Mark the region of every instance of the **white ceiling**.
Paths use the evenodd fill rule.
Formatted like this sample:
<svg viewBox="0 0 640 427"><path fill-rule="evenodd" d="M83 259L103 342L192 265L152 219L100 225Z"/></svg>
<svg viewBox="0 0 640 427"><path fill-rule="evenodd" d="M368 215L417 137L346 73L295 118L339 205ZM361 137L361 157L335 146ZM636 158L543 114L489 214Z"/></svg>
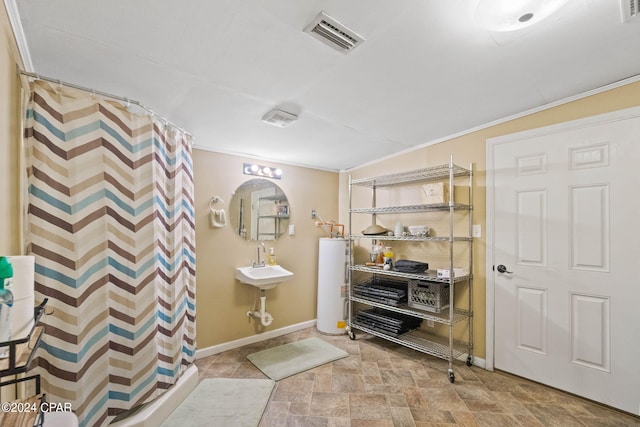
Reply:
<svg viewBox="0 0 640 427"><path fill-rule="evenodd" d="M551 17L533 27L505 34L479 29L472 12L476 0L112 0L30 0L17 3L35 73L134 99L195 135L197 145L212 150L331 170L342 170L640 74L640 16L622 23L620 0L572 0ZM301 31L322 10L365 37L367 41L347 56L334 50ZM261 122L261 117L276 105L300 116L289 128L278 128Z"/></svg>

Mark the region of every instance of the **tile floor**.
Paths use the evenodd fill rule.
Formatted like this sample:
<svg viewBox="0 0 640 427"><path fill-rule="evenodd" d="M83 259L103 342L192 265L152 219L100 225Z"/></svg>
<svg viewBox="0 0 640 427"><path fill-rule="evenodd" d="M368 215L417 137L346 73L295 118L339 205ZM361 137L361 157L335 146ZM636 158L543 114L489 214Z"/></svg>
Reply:
<svg viewBox="0 0 640 427"><path fill-rule="evenodd" d="M455 366L455 384L450 384L447 374L448 362L444 361L360 332L354 342L345 336L329 336L321 334L314 327L201 359L196 362L201 378L219 377L240 378L267 378L245 358L248 354L312 336L317 336L348 352L350 356L279 381L275 387L259 427L308 426L346 427L473 426L640 426L640 418L504 373L487 371L460 363Z"/></svg>

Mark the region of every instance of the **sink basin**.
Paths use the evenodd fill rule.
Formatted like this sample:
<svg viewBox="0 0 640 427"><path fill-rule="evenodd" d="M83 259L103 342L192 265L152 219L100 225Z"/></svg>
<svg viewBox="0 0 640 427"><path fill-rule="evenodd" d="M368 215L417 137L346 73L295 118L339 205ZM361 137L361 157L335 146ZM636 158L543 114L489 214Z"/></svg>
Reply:
<svg viewBox="0 0 640 427"><path fill-rule="evenodd" d="M263 267L253 267L249 266L236 268L235 276L240 282L255 286L263 290L273 289L278 283L290 280L295 274L278 265L268 265Z"/></svg>

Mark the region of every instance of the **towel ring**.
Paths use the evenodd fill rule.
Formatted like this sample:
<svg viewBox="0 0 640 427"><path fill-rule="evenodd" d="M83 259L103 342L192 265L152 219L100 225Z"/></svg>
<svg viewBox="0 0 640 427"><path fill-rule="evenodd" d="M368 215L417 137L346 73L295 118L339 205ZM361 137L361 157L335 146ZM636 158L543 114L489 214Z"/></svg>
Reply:
<svg viewBox="0 0 640 427"><path fill-rule="evenodd" d="M213 196L210 200L209 204L209 208L212 209L212 205L215 203L220 202L223 204L224 204L224 202L221 198L217 196Z"/></svg>

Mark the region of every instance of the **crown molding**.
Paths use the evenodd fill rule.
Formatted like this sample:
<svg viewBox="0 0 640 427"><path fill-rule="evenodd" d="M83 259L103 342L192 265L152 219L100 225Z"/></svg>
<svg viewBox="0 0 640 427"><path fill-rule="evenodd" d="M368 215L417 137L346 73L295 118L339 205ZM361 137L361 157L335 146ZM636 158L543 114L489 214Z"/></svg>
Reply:
<svg viewBox="0 0 640 427"><path fill-rule="evenodd" d="M575 95L539 106L474 127L466 130L429 141L388 155L350 168L340 170L341 173L347 173L372 165L412 152L476 132L514 120L524 117L572 102L621 87L635 83L640 81L640 74L632 76L576 95Z"/></svg>
<svg viewBox="0 0 640 427"><path fill-rule="evenodd" d="M5 9L7 13L22 62L25 71L34 72L34 69L26 38L24 32L21 22L16 0L4 0Z"/></svg>

